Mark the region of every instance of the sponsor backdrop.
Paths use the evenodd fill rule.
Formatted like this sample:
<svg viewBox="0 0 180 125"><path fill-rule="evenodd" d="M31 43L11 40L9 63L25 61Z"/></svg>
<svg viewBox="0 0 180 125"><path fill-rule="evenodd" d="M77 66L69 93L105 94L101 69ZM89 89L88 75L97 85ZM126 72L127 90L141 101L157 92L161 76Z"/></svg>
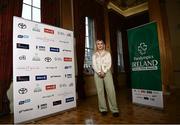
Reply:
<svg viewBox="0 0 180 125"><path fill-rule="evenodd" d="M156 107L163 108L162 84L161 77L160 60L159 49L157 31L157 26L155 22L153 22L137 27L128 30L128 37L129 53L130 57L131 73L132 91L133 103L135 103L152 106Z"/></svg>
<svg viewBox="0 0 180 125"><path fill-rule="evenodd" d="M75 107L76 107L75 77L74 64L73 32L71 31L43 24L22 19L18 17L14 17L13 28L13 83L14 105L14 122L18 123L30 120L58 112Z"/></svg>

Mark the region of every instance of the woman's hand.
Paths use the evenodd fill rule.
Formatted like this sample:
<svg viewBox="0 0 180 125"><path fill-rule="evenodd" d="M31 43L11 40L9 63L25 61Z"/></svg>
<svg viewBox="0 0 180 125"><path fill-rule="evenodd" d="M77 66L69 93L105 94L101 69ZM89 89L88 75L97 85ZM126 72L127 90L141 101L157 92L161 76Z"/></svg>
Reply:
<svg viewBox="0 0 180 125"><path fill-rule="evenodd" d="M104 78L105 77L105 73L103 72L99 72L98 75L100 78Z"/></svg>

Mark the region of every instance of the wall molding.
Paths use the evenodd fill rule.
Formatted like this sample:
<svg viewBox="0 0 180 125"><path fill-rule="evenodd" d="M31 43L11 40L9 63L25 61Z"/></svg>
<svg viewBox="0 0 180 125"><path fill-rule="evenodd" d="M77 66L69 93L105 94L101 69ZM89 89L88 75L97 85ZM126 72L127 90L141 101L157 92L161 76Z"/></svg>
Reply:
<svg viewBox="0 0 180 125"><path fill-rule="evenodd" d="M110 1L107 7L109 9L111 9L117 12L126 17L139 13L144 11L148 10L148 2L146 2L142 4L138 5L134 7L129 8L125 10L120 9L120 8L111 2Z"/></svg>

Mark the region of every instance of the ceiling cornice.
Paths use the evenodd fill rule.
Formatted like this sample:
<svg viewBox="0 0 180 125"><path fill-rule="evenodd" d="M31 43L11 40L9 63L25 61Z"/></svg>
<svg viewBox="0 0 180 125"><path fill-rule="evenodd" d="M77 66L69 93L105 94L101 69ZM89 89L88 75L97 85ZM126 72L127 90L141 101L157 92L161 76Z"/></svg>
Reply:
<svg viewBox="0 0 180 125"><path fill-rule="evenodd" d="M122 10L117 6L111 2L110 1L107 7L109 9L111 9L117 12L126 17L133 15L137 13L142 12L148 10L148 2L146 2L142 4L138 5L134 7L129 8L125 10Z"/></svg>

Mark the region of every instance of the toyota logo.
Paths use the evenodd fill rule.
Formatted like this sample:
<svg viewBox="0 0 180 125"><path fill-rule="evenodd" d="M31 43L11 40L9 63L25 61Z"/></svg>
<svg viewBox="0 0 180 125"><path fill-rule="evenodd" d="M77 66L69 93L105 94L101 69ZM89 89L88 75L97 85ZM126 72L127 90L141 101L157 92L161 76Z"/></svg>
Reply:
<svg viewBox="0 0 180 125"><path fill-rule="evenodd" d="M47 62L51 62L53 60L49 57L46 57L45 60Z"/></svg>
<svg viewBox="0 0 180 125"><path fill-rule="evenodd" d="M27 91L27 88L22 88L18 90L19 94L23 94L27 93L28 89Z"/></svg>
<svg viewBox="0 0 180 125"><path fill-rule="evenodd" d="M27 28L26 24L22 23L20 23L19 22L18 27L22 29L26 29Z"/></svg>

